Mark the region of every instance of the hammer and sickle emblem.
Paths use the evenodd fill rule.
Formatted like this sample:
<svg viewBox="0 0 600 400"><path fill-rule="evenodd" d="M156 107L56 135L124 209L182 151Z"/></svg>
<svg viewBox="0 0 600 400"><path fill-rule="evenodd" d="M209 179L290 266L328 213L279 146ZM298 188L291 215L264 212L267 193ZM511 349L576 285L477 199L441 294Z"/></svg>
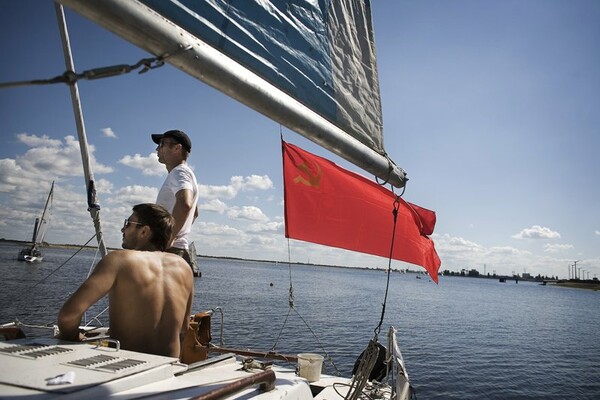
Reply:
<svg viewBox="0 0 600 400"><path fill-rule="evenodd" d="M298 169L305 173L306 177L299 175L293 179L295 184L301 183L307 186L318 187L320 186L320 181L322 176L322 172L320 167L318 163L314 163L315 168L317 173L313 173L313 172L306 162L305 162L297 166Z"/></svg>

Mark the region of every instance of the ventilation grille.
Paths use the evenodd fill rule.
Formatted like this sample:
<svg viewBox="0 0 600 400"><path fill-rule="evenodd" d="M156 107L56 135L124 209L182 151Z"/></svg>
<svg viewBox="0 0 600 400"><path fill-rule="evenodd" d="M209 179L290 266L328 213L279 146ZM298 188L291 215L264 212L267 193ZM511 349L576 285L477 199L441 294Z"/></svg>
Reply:
<svg viewBox="0 0 600 400"><path fill-rule="evenodd" d="M15 355L27 357L35 359L48 356L72 352L72 349L62 347L54 346L50 346L38 344L32 344L28 345L18 345L2 348L0 348L0 352L12 355Z"/></svg>

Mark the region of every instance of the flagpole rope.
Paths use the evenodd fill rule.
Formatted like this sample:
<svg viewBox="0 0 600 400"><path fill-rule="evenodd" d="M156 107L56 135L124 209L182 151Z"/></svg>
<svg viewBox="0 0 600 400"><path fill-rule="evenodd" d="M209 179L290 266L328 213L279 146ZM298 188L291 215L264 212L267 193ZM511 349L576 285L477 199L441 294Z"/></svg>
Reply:
<svg viewBox="0 0 600 400"><path fill-rule="evenodd" d="M275 342L271 348L271 351L275 351L277 345L289 318L292 311L298 316L315 339L318 345L318 347L322 349L325 354L325 357L333 367L337 374L341 377L341 373L334 362L332 358L329 354L324 347L316 334L307 322L297 310L294 305L294 299L292 279L291 266L291 253L289 237L287 241L288 257L289 281L290 281L288 303L288 312L285 318L281 328Z"/></svg>
<svg viewBox="0 0 600 400"><path fill-rule="evenodd" d="M393 213L393 226L391 242L390 247L390 252L388 260L387 279L386 287L384 296L384 300L382 304L382 310L380 320L377 326L374 331L375 336L374 337L375 342L377 342L381 327L384 319L386 307L389 288L390 279L391 271L391 265L393 254L394 245L397 222L397 217L400 205L400 199L404 191L404 187L402 194L396 196L396 198L394 201L392 215Z"/></svg>

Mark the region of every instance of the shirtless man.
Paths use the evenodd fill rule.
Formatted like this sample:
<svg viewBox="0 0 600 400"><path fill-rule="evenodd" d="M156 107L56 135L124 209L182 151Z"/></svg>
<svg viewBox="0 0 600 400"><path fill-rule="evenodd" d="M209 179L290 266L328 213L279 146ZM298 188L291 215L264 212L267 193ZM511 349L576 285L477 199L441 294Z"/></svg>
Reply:
<svg viewBox="0 0 600 400"><path fill-rule="evenodd" d="M188 327L193 297L194 282L191 269L182 258L174 254L163 252L170 246L173 218L163 207L153 204L140 204L133 207L133 212L122 227L123 239L122 247L126 250L116 250L109 253L99 262L90 276L65 303L58 314L59 339L78 341L82 339L78 329L83 315L88 308L108 293L109 299L110 337L119 340L123 349L166 356L180 357L180 334L185 333Z"/></svg>

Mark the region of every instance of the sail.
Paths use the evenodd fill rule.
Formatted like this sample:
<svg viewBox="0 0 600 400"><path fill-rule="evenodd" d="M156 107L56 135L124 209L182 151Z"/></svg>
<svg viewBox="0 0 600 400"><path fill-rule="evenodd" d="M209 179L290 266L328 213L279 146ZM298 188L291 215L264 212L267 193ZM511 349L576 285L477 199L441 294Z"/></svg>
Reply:
<svg viewBox="0 0 600 400"><path fill-rule="evenodd" d="M34 246L42 243L43 242L48 225L49 221L52 204L53 198L54 184L53 180L48 196L46 200L45 206L41 216L39 220L39 223L36 230L34 242Z"/></svg>
<svg viewBox="0 0 600 400"><path fill-rule="evenodd" d="M388 157L383 144L382 115L370 4L368 0L345 1L341 0L247 0L234 2L222 0L60 0L60 2L133 43L234 98L397 187L405 186L406 174Z"/></svg>

